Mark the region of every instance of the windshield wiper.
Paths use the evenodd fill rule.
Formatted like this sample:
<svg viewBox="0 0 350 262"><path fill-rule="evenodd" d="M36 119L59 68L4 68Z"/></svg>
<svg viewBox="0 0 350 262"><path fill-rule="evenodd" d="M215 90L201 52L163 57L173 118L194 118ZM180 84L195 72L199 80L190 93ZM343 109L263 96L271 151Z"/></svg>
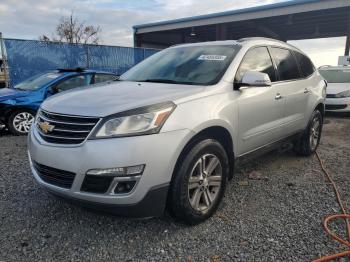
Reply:
<svg viewBox="0 0 350 262"><path fill-rule="evenodd" d="M179 84L183 84L194 85L198 83L193 82L179 81L167 79L146 79L144 80L140 80L137 82L147 82L162 83Z"/></svg>
<svg viewBox="0 0 350 262"><path fill-rule="evenodd" d="M177 81L168 79L144 79L146 80L142 80L138 82L147 82L162 83L172 83L176 84L180 82Z"/></svg>

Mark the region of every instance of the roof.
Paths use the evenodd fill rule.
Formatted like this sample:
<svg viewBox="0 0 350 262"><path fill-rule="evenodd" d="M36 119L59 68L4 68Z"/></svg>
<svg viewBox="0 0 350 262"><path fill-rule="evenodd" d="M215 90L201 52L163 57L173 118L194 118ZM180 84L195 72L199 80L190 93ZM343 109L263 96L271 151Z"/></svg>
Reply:
<svg viewBox="0 0 350 262"><path fill-rule="evenodd" d="M272 45L276 44L280 46L283 46L287 48L293 49L299 52L303 53L300 49L286 42L278 40L272 38L260 37L246 37L248 38L243 38L238 40L239 43L246 42L253 44L267 44Z"/></svg>
<svg viewBox="0 0 350 262"><path fill-rule="evenodd" d="M247 38L243 38L238 40L231 40L211 41L204 42L186 43L180 44L172 46L171 48L175 48L185 46L200 46L221 45L242 45L246 44L253 45L262 45L266 44L271 45L276 45L288 48L299 51L299 52L303 53L300 49L296 47L285 42L270 38L260 37L251 37Z"/></svg>
<svg viewBox="0 0 350 262"><path fill-rule="evenodd" d="M198 26L208 24L214 24L215 20L219 20L215 23L223 23L231 21L235 21L252 19L264 17L282 15L318 10L348 6L350 6L350 1L346 0L292 0L288 1L272 4L240 9L221 12L177 19L165 21L143 24L133 26L135 32L142 31L141 33L163 30L175 29L188 26L189 28L191 25L187 23L193 23L193 26ZM306 4L309 8L304 8ZM229 20L225 20L224 18L229 18ZM273 12L278 10L280 12Z"/></svg>
<svg viewBox="0 0 350 262"><path fill-rule="evenodd" d="M222 46L231 45L241 45L238 41L234 40L224 40L220 41L209 41L203 42L187 43L183 43L171 46L171 48L175 48L185 46L217 46L224 45Z"/></svg>

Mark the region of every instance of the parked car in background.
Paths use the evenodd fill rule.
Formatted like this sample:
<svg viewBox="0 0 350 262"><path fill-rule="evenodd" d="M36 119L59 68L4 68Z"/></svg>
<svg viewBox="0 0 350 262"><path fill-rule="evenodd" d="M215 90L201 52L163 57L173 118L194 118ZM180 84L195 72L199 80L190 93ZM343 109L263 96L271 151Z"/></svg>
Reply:
<svg viewBox="0 0 350 262"><path fill-rule="evenodd" d="M262 38L247 39L178 45L159 52L141 62L121 76L119 80L105 87L86 90L74 90L48 99L42 104L28 138L29 157L33 174L38 183L53 193L77 202L128 216L159 216L167 209L177 220L192 224L199 223L210 217L217 209L223 197L228 179L232 178L236 161L279 146L287 141L294 143L297 154L309 156L315 152L319 144L323 122L326 83L307 56L298 49L284 42Z"/></svg>
<svg viewBox="0 0 350 262"><path fill-rule="evenodd" d="M16 85L12 88L6 88L0 89L0 123L4 124L12 134L19 135L27 134L34 120L34 117L41 104L46 98L58 93L80 87L101 82L116 80L117 76L114 74L107 72L79 69L63 69L51 71L34 76Z"/></svg>
<svg viewBox="0 0 350 262"><path fill-rule="evenodd" d="M350 66L344 66L324 66L319 68L320 73L326 80L328 84L327 90L326 107L326 111L335 112L350 112Z"/></svg>

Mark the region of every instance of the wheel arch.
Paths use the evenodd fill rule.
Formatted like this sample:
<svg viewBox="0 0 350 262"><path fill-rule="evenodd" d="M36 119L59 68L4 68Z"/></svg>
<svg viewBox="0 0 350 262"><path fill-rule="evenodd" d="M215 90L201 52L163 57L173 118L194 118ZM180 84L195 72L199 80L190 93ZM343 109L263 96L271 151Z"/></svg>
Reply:
<svg viewBox="0 0 350 262"><path fill-rule="evenodd" d="M211 138L217 140L224 148L228 156L230 165L230 180L233 176L234 162L234 145L233 138L231 134L227 128L221 125L214 125L212 126L208 126L195 132L195 133L187 142L181 151L177 160L173 171L172 178L177 171L181 164L181 163L186 155L191 149L193 145L204 139Z"/></svg>
<svg viewBox="0 0 350 262"><path fill-rule="evenodd" d="M317 110L319 110L324 118L325 114L325 104L323 102L319 102L314 109L314 111Z"/></svg>
<svg viewBox="0 0 350 262"><path fill-rule="evenodd" d="M11 114L17 111L25 110L30 112L34 114L35 115L37 110L35 110L31 108L24 106L12 106L14 107L9 107L6 111L4 116L6 120L7 121Z"/></svg>

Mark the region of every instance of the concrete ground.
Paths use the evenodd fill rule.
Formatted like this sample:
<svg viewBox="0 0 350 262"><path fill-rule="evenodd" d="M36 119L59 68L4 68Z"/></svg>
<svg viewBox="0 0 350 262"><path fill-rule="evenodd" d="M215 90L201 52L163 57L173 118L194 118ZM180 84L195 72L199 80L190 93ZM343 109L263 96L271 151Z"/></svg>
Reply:
<svg viewBox="0 0 350 262"><path fill-rule="evenodd" d="M15 137L3 132L0 136L0 261L100 261L104 260L121 261L309 261L320 256L344 250L324 233L322 226L324 216L340 212L332 189L321 170L316 155L308 158L296 156L292 151L282 152L273 152L237 168L234 179L229 183L224 201L216 215L203 224L191 227L176 223L168 216L144 220L127 219L94 212L67 203L54 197L38 186L30 173L26 153L26 137ZM350 208L350 118L329 116L326 120L319 153L338 184L344 201ZM248 174L254 171L261 173L260 179L249 179ZM339 233L344 232L343 223L336 223L334 227Z"/></svg>

